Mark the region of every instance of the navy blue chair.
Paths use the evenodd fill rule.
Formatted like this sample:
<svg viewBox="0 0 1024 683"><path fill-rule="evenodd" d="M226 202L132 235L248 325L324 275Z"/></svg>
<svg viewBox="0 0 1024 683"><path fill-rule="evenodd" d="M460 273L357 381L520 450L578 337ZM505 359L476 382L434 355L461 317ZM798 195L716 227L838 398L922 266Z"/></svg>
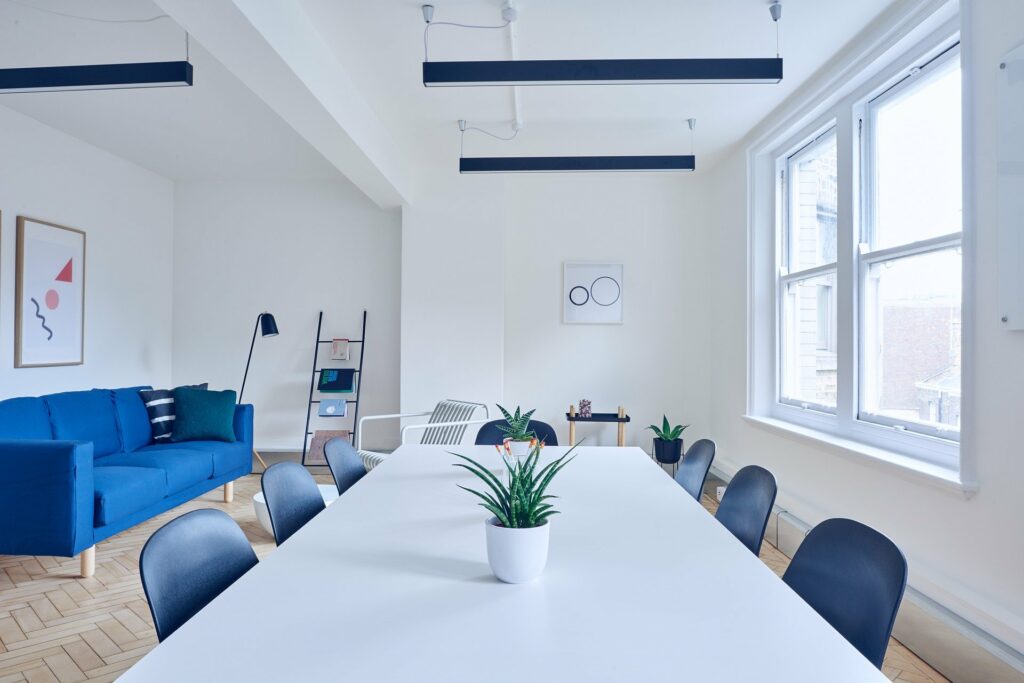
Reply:
<svg viewBox="0 0 1024 683"><path fill-rule="evenodd" d="M784 581L830 624L877 667L881 668L895 619L907 582L907 562L902 552L891 540L868 526L852 520L838 518L824 521L809 532L798 549L783 577Z"/></svg>
<svg viewBox="0 0 1024 683"><path fill-rule="evenodd" d="M746 546L758 556L768 519L772 510L777 492L775 477L767 469L754 465L744 467L737 472L729 483L716 513L716 518Z"/></svg>
<svg viewBox="0 0 1024 683"><path fill-rule="evenodd" d="M366 475L366 468L361 457L347 438L333 438L326 443L324 448L326 460L335 482L339 495L343 494L353 485Z"/></svg>
<svg viewBox="0 0 1024 683"><path fill-rule="evenodd" d="M501 445L507 437L497 426L507 424L505 420L494 420L481 425L475 440L475 445ZM550 425L542 421L532 420L529 423L529 430L534 432L540 441L549 446L558 446L556 433Z"/></svg>
<svg viewBox="0 0 1024 683"><path fill-rule="evenodd" d="M258 564L258 560L248 540L237 524L223 511L211 509L202 509L187 513L165 524L149 538L142 550L140 558L141 580L154 622L159 642L163 641L244 574Z"/></svg>
<svg viewBox="0 0 1024 683"><path fill-rule="evenodd" d="M690 446L681 462L675 475L676 482L693 497L700 502L705 482L716 452L716 444L710 439L700 439Z"/></svg>
<svg viewBox="0 0 1024 683"><path fill-rule="evenodd" d="M315 481L308 471L300 463L288 461L273 464L262 474L261 485L277 545L279 546L326 507L323 498Z"/></svg>

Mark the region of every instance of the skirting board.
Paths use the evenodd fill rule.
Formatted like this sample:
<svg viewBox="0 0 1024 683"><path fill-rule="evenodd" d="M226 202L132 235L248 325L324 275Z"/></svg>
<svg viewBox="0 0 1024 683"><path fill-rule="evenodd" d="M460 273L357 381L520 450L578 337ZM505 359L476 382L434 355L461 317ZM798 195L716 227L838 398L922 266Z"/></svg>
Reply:
<svg viewBox="0 0 1024 683"><path fill-rule="evenodd" d="M1024 683L1024 656L911 587L908 586L893 631L893 636L938 671L955 683Z"/></svg>
<svg viewBox="0 0 1024 683"><path fill-rule="evenodd" d="M954 683L1024 683L1024 655L990 635L908 585L893 631L893 636L914 653ZM808 524L775 505L767 526L765 540L791 558L810 528ZM712 465L712 474L726 482L731 479L731 475Z"/></svg>

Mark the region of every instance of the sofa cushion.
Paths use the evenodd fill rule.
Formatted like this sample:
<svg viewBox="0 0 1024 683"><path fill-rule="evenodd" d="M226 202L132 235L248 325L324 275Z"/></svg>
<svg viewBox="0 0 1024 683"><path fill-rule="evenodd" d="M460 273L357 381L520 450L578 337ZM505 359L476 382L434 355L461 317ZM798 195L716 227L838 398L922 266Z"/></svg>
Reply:
<svg viewBox="0 0 1024 683"><path fill-rule="evenodd" d="M113 390L113 395L121 436L123 451L133 451L151 442L152 436L148 413L139 393L140 390L151 390L150 386L140 386Z"/></svg>
<svg viewBox="0 0 1024 683"><path fill-rule="evenodd" d="M168 495L166 482L167 476L164 470L154 468L123 466L104 466L101 460L94 469L94 523L96 527L104 526L158 502Z"/></svg>
<svg viewBox="0 0 1024 683"><path fill-rule="evenodd" d="M187 451L199 451L211 454L213 461L213 479L234 471L244 469L248 471L251 467L252 453L248 445L244 442L229 443L217 441L191 441L189 442L163 442L145 447L136 452L141 453L164 451L170 452Z"/></svg>
<svg viewBox="0 0 1024 683"><path fill-rule="evenodd" d="M49 410L54 439L92 442L94 446L94 456L99 457L122 450L118 430L112 393L110 390L94 389L87 391L67 392L43 396Z"/></svg>
<svg viewBox="0 0 1024 683"><path fill-rule="evenodd" d="M153 442L169 442L173 431L176 414L174 402L173 390L161 389L140 389L140 395L148 414ZM204 383L196 385L188 385L188 388L207 390L208 384Z"/></svg>
<svg viewBox="0 0 1024 683"><path fill-rule="evenodd" d="M176 493L212 477L213 469L213 455L204 451L180 450L169 452L156 451L123 453L112 454L96 461L97 467L119 466L152 468L162 470L166 476L165 481L168 495Z"/></svg>
<svg viewBox="0 0 1024 683"><path fill-rule="evenodd" d="M171 442L210 440L228 442L235 442L234 421L236 394L233 390L215 391L202 390L185 387L180 387L173 390L175 413L174 427L171 437Z"/></svg>
<svg viewBox="0 0 1024 683"><path fill-rule="evenodd" d="M50 422L49 412L45 403L41 398L23 397L0 401L0 440L15 439L34 439L49 440L54 438Z"/></svg>

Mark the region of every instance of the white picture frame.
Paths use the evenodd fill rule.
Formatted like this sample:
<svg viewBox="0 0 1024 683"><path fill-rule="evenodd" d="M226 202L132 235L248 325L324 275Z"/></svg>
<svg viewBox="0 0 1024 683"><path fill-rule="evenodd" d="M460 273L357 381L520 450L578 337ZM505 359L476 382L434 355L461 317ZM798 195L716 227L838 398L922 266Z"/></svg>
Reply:
<svg viewBox="0 0 1024 683"><path fill-rule="evenodd" d="M623 313L624 284L623 277L624 265L620 262L567 261L563 263L562 318L564 324L623 324Z"/></svg>

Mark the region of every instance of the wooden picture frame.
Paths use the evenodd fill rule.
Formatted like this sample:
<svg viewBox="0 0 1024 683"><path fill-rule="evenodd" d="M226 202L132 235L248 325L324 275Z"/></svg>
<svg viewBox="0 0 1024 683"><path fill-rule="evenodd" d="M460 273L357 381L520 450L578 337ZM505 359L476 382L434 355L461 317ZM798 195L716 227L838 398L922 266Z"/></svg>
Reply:
<svg viewBox="0 0 1024 683"><path fill-rule="evenodd" d="M86 232L82 230L18 215L16 225L15 321L15 368L46 367L80 365L84 363Z"/></svg>

